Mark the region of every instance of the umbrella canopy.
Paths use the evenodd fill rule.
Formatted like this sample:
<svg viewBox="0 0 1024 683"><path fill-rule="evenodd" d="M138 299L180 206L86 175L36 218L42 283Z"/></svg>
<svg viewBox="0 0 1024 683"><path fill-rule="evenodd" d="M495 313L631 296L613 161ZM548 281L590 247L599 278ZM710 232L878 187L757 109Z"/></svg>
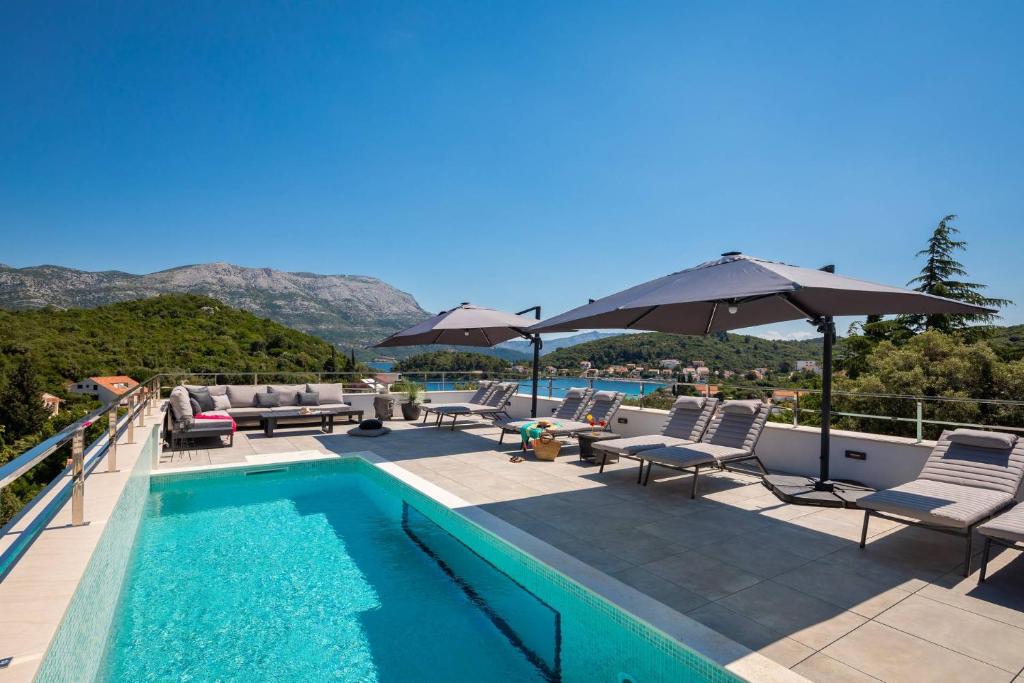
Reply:
<svg viewBox="0 0 1024 683"><path fill-rule="evenodd" d="M488 347L516 338L532 338L526 329L536 323L535 319L524 316L462 303L461 305L388 337L374 347L388 347L441 344Z"/></svg>
<svg viewBox="0 0 1024 683"><path fill-rule="evenodd" d="M530 332L559 332L593 328L634 329L689 334L705 334L783 321L830 316L886 314L973 314L991 312L987 309L932 295L846 277L822 270L804 268L730 252L713 261L626 289L554 317L532 327Z"/></svg>
<svg viewBox="0 0 1024 683"><path fill-rule="evenodd" d="M593 328L633 329L686 334L703 334L798 319L809 319L824 334L823 357L820 469L819 478L800 485L790 477L776 483L768 476L765 481L782 498L785 490L791 501L828 505L850 505L852 498L829 480L832 365L832 354L835 332L833 316L896 314L967 314L994 313L988 309L918 292L835 275L831 266L814 270L729 252L720 258L616 293L536 324L529 331L535 333L568 331Z"/></svg>

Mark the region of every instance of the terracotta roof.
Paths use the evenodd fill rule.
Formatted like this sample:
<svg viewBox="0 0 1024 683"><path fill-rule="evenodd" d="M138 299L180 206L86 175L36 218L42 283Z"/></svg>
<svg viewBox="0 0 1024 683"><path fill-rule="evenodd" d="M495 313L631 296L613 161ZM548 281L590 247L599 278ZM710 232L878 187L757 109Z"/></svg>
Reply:
<svg viewBox="0 0 1024 683"><path fill-rule="evenodd" d="M119 395L124 393L138 385L136 381L130 377L126 376L107 376L103 377L90 377L89 379L98 385L102 386L112 392Z"/></svg>

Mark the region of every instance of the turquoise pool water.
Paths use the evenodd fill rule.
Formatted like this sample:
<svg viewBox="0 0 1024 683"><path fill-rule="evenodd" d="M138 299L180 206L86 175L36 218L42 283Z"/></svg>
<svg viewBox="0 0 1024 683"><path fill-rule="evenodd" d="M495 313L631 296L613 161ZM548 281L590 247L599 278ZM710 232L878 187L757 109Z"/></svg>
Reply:
<svg viewBox="0 0 1024 683"><path fill-rule="evenodd" d="M733 680L729 674L655 633L549 569L529 570L539 563L359 459L276 471L256 471L200 478L153 478L98 679L112 681L539 681L620 682Z"/></svg>

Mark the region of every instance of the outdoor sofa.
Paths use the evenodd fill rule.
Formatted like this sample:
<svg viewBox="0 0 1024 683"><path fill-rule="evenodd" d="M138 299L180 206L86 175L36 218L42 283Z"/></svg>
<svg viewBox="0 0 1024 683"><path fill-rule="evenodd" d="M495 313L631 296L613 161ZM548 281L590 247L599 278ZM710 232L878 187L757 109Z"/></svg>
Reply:
<svg viewBox="0 0 1024 683"><path fill-rule="evenodd" d="M555 420L576 421L580 419L588 405L593 391L589 388L570 388L549 419ZM506 416L502 416L494 418L494 424L501 429L499 443L503 443L505 433L518 433L525 426L547 418L511 419Z"/></svg>
<svg viewBox="0 0 1024 683"><path fill-rule="evenodd" d="M638 453L656 448L686 445L699 441L709 424L719 401L715 398L680 396L675 400L659 433L620 438L597 442L593 446L593 450L601 455L601 465L603 469L609 455L614 455L637 459L641 461L640 476L643 472L643 460L638 457Z"/></svg>
<svg viewBox="0 0 1024 683"><path fill-rule="evenodd" d="M756 445L764 429L770 410L770 404L756 399L726 401L722 403L707 429L698 442L687 445L662 447L639 451L635 456L647 464L647 471L643 479L644 487L649 483L652 466L657 465L677 470L692 472L691 499L696 497L698 478L701 469L715 468L723 471L738 463L753 460L764 474L768 472L755 453Z"/></svg>
<svg viewBox="0 0 1024 683"><path fill-rule="evenodd" d="M865 548L870 517L875 516L965 537L964 577L970 573L973 532L978 525L1013 504L1024 475L1024 440L1013 434L972 429L958 429L944 432L932 450L918 478L905 484L875 492L859 499L857 504L865 510L860 547ZM988 528L990 532L998 528L994 525Z"/></svg>
<svg viewBox="0 0 1024 683"><path fill-rule="evenodd" d="M318 406L351 407L344 399L343 386L339 383L305 383L299 384L251 385L181 385L173 388L165 421L166 440L173 448L185 438L193 439L202 437L227 435L225 424L230 426L230 421L194 419L196 408L205 415L231 417L237 424L258 425L261 414L269 412L292 412L304 406L314 408ZM320 420L319 414L308 417L298 415L285 418L289 424L301 424Z"/></svg>

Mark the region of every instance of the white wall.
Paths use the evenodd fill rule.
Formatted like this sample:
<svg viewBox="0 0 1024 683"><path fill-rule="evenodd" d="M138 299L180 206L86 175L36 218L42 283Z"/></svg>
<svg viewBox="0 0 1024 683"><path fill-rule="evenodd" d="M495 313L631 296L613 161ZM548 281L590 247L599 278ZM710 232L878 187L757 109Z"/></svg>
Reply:
<svg viewBox="0 0 1024 683"><path fill-rule="evenodd" d="M913 439L836 430L831 431L831 477L854 480L875 488L891 487L911 480L917 476L934 444L931 440L917 444ZM755 450L770 471L811 476L819 472L820 430L809 427L797 427L769 422ZM627 436L658 433L667 418L667 411L623 406L613 421L612 431ZM516 417L529 417L530 395L520 394L513 398L509 413ZM551 409L558 406L559 399L538 398L538 416L550 415ZM845 450L863 452L868 457L863 461L845 458Z"/></svg>

